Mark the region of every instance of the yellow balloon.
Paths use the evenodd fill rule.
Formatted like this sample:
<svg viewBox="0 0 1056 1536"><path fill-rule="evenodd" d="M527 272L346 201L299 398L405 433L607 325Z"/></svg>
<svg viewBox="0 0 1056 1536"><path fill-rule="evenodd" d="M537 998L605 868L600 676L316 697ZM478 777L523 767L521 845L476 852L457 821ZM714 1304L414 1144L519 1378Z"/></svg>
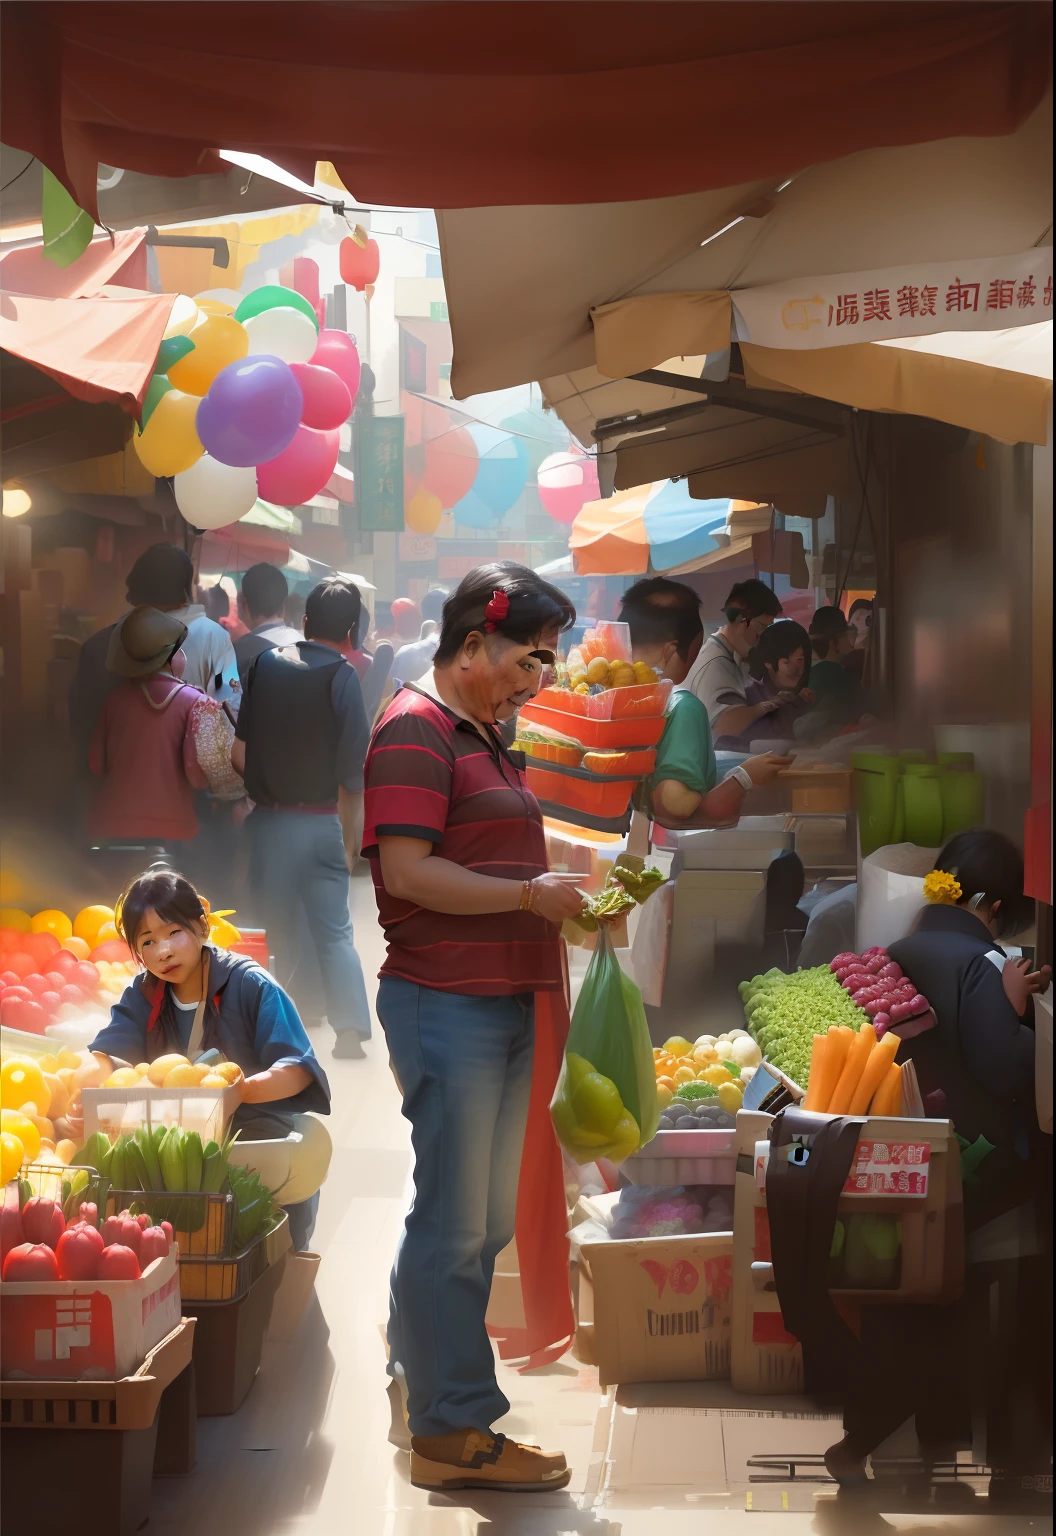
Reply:
<svg viewBox="0 0 1056 1536"><path fill-rule="evenodd" d="M234 315L234 306L215 299L200 299L195 301L199 310L207 314L226 316Z"/></svg>
<svg viewBox="0 0 1056 1536"><path fill-rule="evenodd" d="M405 506L405 525L408 530L426 535L435 534L444 512L440 498L420 485Z"/></svg>
<svg viewBox="0 0 1056 1536"><path fill-rule="evenodd" d="M227 365L246 356L249 349L249 337L243 325L228 315L202 313L188 336L194 344L194 350L182 358L169 369L168 377L175 389L199 396L204 396L216 375Z"/></svg>
<svg viewBox="0 0 1056 1536"><path fill-rule="evenodd" d="M186 295L181 294L176 296L168 325L164 333L164 339L178 335L187 335L199 319L199 311L195 300Z"/></svg>
<svg viewBox="0 0 1056 1536"><path fill-rule="evenodd" d="M145 430L135 430L133 441L137 455L146 469L156 477L180 474L191 467L202 455L203 449L196 430L195 421L200 397L173 389L163 396L150 417Z"/></svg>

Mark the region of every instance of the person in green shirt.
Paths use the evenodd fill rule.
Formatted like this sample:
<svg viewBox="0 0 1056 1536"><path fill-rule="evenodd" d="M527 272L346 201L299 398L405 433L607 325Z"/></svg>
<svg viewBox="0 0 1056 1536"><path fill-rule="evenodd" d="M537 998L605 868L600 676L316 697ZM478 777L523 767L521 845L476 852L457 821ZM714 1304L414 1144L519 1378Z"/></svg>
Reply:
<svg viewBox="0 0 1056 1536"><path fill-rule="evenodd" d="M792 759L769 753L749 759L719 783L707 709L695 694L682 687L704 641L699 597L688 585L660 577L639 581L624 594L620 617L629 626L633 661L642 661L676 685L669 702L666 724L657 749L655 768L646 783L643 810L662 826L672 829L711 825L738 818L748 788L769 784Z"/></svg>
<svg viewBox="0 0 1056 1536"><path fill-rule="evenodd" d="M829 739L846 726L857 723L867 712L867 699L862 685L842 662L854 649L857 633L837 606L825 606L817 610L811 620L809 632L814 657L810 673L810 686L814 696L814 705L793 724L793 734L797 740L814 743Z"/></svg>

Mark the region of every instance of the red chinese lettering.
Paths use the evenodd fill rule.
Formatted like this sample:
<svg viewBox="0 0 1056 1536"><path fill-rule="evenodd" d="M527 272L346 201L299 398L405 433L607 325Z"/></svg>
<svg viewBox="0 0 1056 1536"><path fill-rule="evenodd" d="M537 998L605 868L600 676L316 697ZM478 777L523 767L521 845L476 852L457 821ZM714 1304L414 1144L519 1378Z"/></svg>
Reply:
<svg viewBox="0 0 1056 1536"><path fill-rule="evenodd" d="M921 316L936 316L936 306L938 291L937 285L927 285L920 288L920 308L919 312Z"/></svg>
<svg viewBox="0 0 1056 1536"><path fill-rule="evenodd" d="M1031 274L1019 284L1016 296L1017 305L1021 308L1033 307L1035 303L1036 286Z"/></svg>
<svg viewBox="0 0 1056 1536"><path fill-rule="evenodd" d="M907 285L898 289L896 296L899 316L903 318L914 318L920 313L920 290L917 286Z"/></svg>
<svg viewBox="0 0 1056 1536"><path fill-rule="evenodd" d="M1043 307L1051 307L1053 291L1053 278L1051 273L1047 280L1043 293Z"/></svg>
<svg viewBox="0 0 1056 1536"><path fill-rule="evenodd" d="M890 290L886 288L873 290L865 291L863 295L863 323L872 320L892 320Z"/></svg>
<svg viewBox="0 0 1056 1536"><path fill-rule="evenodd" d="M890 1161L890 1153L888 1145L883 1143L874 1143L872 1154L872 1161L877 1164L886 1163Z"/></svg>
<svg viewBox="0 0 1056 1536"><path fill-rule="evenodd" d="M946 311L965 312L973 312L978 310L980 287L980 283L964 283L958 278L947 288L946 299Z"/></svg>
<svg viewBox="0 0 1056 1536"><path fill-rule="evenodd" d="M836 322L837 326L845 324L859 324L859 315L858 294L838 294L836 310Z"/></svg>
<svg viewBox="0 0 1056 1536"><path fill-rule="evenodd" d="M1014 280L999 279L991 282L988 289L986 303L986 310L998 310L1012 307L1014 299L1015 285Z"/></svg>

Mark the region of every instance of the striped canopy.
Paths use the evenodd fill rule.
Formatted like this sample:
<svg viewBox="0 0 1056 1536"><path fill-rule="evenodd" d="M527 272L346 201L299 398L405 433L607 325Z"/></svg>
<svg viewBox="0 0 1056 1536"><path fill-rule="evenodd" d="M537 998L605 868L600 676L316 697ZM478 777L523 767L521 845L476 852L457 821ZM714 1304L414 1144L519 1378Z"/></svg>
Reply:
<svg viewBox="0 0 1056 1536"><path fill-rule="evenodd" d="M698 500L691 497L685 483L666 480L615 493L609 498L586 503L572 524L569 545L577 575L641 575L685 569L722 546L713 535L724 531L730 511L753 507L757 504L727 499Z"/></svg>

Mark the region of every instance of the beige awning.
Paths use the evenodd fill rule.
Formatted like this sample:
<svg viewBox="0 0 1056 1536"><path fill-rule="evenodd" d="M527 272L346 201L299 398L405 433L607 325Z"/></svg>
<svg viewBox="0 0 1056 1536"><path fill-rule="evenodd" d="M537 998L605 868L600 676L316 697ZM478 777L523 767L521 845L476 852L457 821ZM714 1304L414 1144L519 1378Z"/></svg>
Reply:
<svg viewBox="0 0 1056 1536"><path fill-rule="evenodd" d="M671 342L668 306L658 301L650 319L660 337L659 356L711 350L722 307L719 295L817 273L853 272L892 266L904 260L946 262L1023 252L1046 239L1051 223L1051 93L1017 132L1003 137L949 139L906 147L871 150L805 169L788 184L756 182L702 194L627 203L481 208L437 212L454 348L452 388L457 397L590 370L600 364L591 312L600 317L606 367L616 367L608 337L640 339L639 323L613 306L666 296L691 295L694 314L683 339ZM656 350L644 366L657 366ZM583 183L589 195L589 165Z"/></svg>

